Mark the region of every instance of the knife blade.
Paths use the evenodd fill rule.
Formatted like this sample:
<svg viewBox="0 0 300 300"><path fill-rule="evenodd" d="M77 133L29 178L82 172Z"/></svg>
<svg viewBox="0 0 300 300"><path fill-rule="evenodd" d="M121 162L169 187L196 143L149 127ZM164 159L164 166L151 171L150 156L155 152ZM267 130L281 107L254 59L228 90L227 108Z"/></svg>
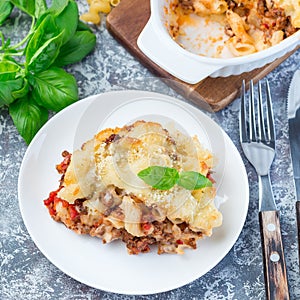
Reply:
<svg viewBox="0 0 300 300"><path fill-rule="evenodd" d="M289 133L290 145L294 178L295 187L296 195L296 213L298 233L298 246L299 262L300 260L300 108L300 70L297 70L294 75L291 82L288 94L288 111Z"/></svg>

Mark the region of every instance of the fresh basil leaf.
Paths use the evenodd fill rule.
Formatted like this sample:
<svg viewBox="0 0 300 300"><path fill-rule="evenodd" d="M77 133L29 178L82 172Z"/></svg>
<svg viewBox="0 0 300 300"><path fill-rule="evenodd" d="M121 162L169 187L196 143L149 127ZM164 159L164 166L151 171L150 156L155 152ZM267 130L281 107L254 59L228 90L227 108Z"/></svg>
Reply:
<svg viewBox="0 0 300 300"><path fill-rule="evenodd" d="M34 32L38 29L41 24L46 18L47 16L51 15L47 9L46 12L41 15L36 21L35 25L34 26Z"/></svg>
<svg viewBox="0 0 300 300"><path fill-rule="evenodd" d="M38 18L45 13L47 9L47 5L45 0L35 0L35 17Z"/></svg>
<svg viewBox="0 0 300 300"><path fill-rule="evenodd" d="M24 97L28 94L29 90L29 84L27 79L25 78L24 77L23 84L23 85L21 89L14 91L12 91L12 97L15 99L23 98Z"/></svg>
<svg viewBox="0 0 300 300"><path fill-rule="evenodd" d="M40 128L47 122L48 118L48 113L47 109L39 106L27 97L17 100L9 106L9 112L16 127L21 136L22 136L28 145L32 139Z"/></svg>
<svg viewBox="0 0 300 300"><path fill-rule="evenodd" d="M56 14L60 14L65 8L68 5L69 1L70 0L52 0L52 4L51 7L47 10L50 12L52 12Z"/></svg>
<svg viewBox="0 0 300 300"><path fill-rule="evenodd" d="M26 57L26 62L25 64L26 70L37 72L47 69L53 62L59 53L59 49L61 45L62 41L61 33L56 26L53 15L47 15L44 19L31 37L27 45L25 53Z"/></svg>
<svg viewBox="0 0 300 300"><path fill-rule="evenodd" d="M65 44L61 47L60 52L53 65L59 66L63 66L75 63L81 60L89 53L93 50L96 44L96 36L92 33L88 31L77 31L71 39Z"/></svg>
<svg viewBox="0 0 300 300"><path fill-rule="evenodd" d="M158 166L151 166L143 170L138 173L138 177L142 179L145 183L153 187L154 188L161 190L168 190L174 186L177 182L179 178L179 175L177 170L173 168Z"/></svg>
<svg viewBox="0 0 300 300"><path fill-rule="evenodd" d="M4 22L10 15L13 8L13 6L10 2L9 0L1 0L0 3L0 24L1 26Z"/></svg>
<svg viewBox="0 0 300 300"><path fill-rule="evenodd" d="M48 68L55 60L58 55L59 55L60 49L62 42L61 35L63 34L60 34L56 36L47 41L43 46L41 46L31 59L28 63L27 61L26 70L28 71L32 71L36 73L40 72Z"/></svg>
<svg viewBox="0 0 300 300"><path fill-rule="evenodd" d="M212 183L208 178L201 174L197 172L191 171L187 171L180 173L180 175L177 184L189 190L195 190L207 187L211 187L212 185Z"/></svg>
<svg viewBox="0 0 300 300"><path fill-rule="evenodd" d="M78 100L78 89L76 81L73 76L62 69L56 67L52 67L45 71L41 72L37 74L29 74L28 76L29 82L32 87L32 96L37 104L46 108L57 112L62 109L74 102Z"/></svg>
<svg viewBox="0 0 300 300"><path fill-rule="evenodd" d="M34 33L30 38L26 47L25 56L26 54L26 61L29 62L34 55L47 41L60 34L60 33L54 21L54 17L49 14L45 16L43 20L40 24L36 29Z"/></svg>
<svg viewBox="0 0 300 300"><path fill-rule="evenodd" d="M51 7L50 7L42 14L39 17L36 21L35 27L33 28L37 29L43 21L48 15L53 15L51 16L59 15L65 8L68 5L69 1L70 0L53 0L52 3Z"/></svg>
<svg viewBox="0 0 300 300"><path fill-rule="evenodd" d="M191 171L186 171L179 174L177 170L173 168L157 166L151 166L139 172L138 175L144 182L153 187L157 189L163 190L167 190L173 187L176 183L180 186L186 189L191 190L195 190L203 188L212 186L212 182L207 178L203 175L197 172Z"/></svg>
<svg viewBox="0 0 300 300"><path fill-rule="evenodd" d="M3 60L1 61L5 62L10 61L8 62L13 62L14 64L18 65L18 63L13 57L6 53L3 55Z"/></svg>
<svg viewBox="0 0 300 300"><path fill-rule="evenodd" d="M13 94L13 92L22 89L23 85L23 78L19 78L17 79L2 81L0 81L0 107L4 105L9 105L15 101L16 99Z"/></svg>
<svg viewBox="0 0 300 300"><path fill-rule="evenodd" d="M46 1L44 0L11 0L9 1L21 10L33 17L35 17L37 18L45 12L47 8Z"/></svg>
<svg viewBox="0 0 300 300"><path fill-rule="evenodd" d="M77 4L73 1L69 1L68 5L64 8L64 10L55 17L55 21L57 28L63 33L62 40L63 38L63 43L67 42L74 34L76 30L78 22L78 9Z"/></svg>
<svg viewBox="0 0 300 300"><path fill-rule="evenodd" d="M76 31L87 31L92 32L91 28L86 24L80 20L78 20L77 28Z"/></svg>
<svg viewBox="0 0 300 300"><path fill-rule="evenodd" d="M66 0L57 0L52 2L52 6L43 13L38 19L35 25L35 30L43 23L44 19L51 17L53 20L57 30L56 34L63 32L63 43L67 42L71 38L75 32L78 24L78 14L79 14L77 5L74 1Z"/></svg>
<svg viewBox="0 0 300 300"><path fill-rule="evenodd" d="M34 17L35 15L35 0L10 0L10 2L21 10L30 15Z"/></svg>
<svg viewBox="0 0 300 300"><path fill-rule="evenodd" d="M22 92L23 88L26 83L24 79L20 77L20 73L21 69L19 65L15 62L9 60L5 60L0 63L0 106L8 105L21 96L25 95L28 92Z"/></svg>
<svg viewBox="0 0 300 300"><path fill-rule="evenodd" d="M17 73L20 71L20 67L15 63L7 60L5 61L0 62L0 81L13 80L17 77Z"/></svg>

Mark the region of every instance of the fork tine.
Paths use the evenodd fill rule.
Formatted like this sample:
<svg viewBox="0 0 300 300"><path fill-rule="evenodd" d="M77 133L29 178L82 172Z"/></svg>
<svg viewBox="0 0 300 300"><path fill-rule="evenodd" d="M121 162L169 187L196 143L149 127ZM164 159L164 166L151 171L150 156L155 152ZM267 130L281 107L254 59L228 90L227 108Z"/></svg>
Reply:
<svg viewBox="0 0 300 300"><path fill-rule="evenodd" d="M263 102L262 91L262 84L260 80L258 83L258 122L259 137L259 141L265 141L266 139L266 127L265 127Z"/></svg>
<svg viewBox="0 0 300 300"><path fill-rule="evenodd" d="M254 105L255 100L254 93L254 89L253 80L251 80L250 83L250 94L249 113L249 129L250 141L256 141L257 137L256 130L256 125L255 127L256 122L255 111L255 103Z"/></svg>
<svg viewBox="0 0 300 300"><path fill-rule="evenodd" d="M257 122L258 136L258 140L261 141L263 132L264 132L263 125L262 108L262 94L261 83L259 80L258 85L258 93L257 110Z"/></svg>
<svg viewBox="0 0 300 300"><path fill-rule="evenodd" d="M246 108L246 102L245 104L246 97L245 84L245 80L243 80L242 85L241 105L241 109L240 114L241 112L240 119L240 131L241 141L244 142L249 142L249 138L247 134Z"/></svg>
<svg viewBox="0 0 300 300"><path fill-rule="evenodd" d="M272 105L272 101L271 97L270 88L268 80L266 80L266 90L267 108L267 123L268 141L270 141L274 142L275 140L275 136L274 119Z"/></svg>

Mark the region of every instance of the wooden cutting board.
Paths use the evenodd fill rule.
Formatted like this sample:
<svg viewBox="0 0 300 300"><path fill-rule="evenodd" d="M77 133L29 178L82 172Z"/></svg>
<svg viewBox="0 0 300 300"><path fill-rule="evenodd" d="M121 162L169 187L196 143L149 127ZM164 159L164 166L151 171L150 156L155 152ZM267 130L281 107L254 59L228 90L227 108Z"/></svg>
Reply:
<svg viewBox="0 0 300 300"><path fill-rule="evenodd" d="M137 39L148 20L150 16L150 0L121 0L120 4L114 8L107 18L107 28L116 39L132 54L155 75L163 79L167 84L173 88L179 93L196 104L196 105L205 109L209 108L215 111L221 110L235 99L239 95L241 85L243 78L247 82L252 79L256 82L265 76L292 54L292 52L264 67L236 76L212 78L209 77L196 84L188 84L174 77L158 66L140 51L137 45Z"/></svg>

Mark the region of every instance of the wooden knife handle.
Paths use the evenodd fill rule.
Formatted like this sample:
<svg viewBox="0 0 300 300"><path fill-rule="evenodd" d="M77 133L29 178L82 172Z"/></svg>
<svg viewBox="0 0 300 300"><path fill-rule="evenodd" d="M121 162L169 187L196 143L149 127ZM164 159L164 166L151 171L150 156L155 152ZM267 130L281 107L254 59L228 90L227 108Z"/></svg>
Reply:
<svg viewBox="0 0 300 300"><path fill-rule="evenodd" d="M265 278L266 298L272 300L285 300L290 299L289 296L287 276L282 240L279 218L279 215L277 211L260 211L259 214L259 218L261 234L263 256L264 272Z"/></svg>
<svg viewBox="0 0 300 300"><path fill-rule="evenodd" d="M296 217L297 221L298 237L298 248L299 260L299 264L300 262L300 201L297 201L296 204Z"/></svg>

